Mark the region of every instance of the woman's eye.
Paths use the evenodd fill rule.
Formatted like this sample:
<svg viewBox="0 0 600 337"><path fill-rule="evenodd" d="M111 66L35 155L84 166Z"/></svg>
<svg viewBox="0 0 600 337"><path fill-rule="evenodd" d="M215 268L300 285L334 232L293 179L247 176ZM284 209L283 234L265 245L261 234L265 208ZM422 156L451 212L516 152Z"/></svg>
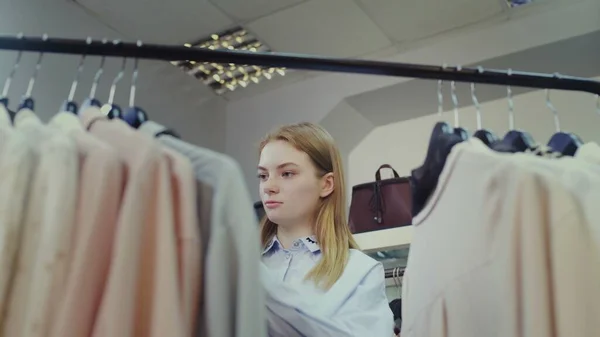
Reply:
<svg viewBox="0 0 600 337"><path fill-rule="evenodd" d="M266 174L258 174L257 177L261 180L267 179L266 178Z"/></svg>
<svg viewBox="0 0 600 337"><path fill-rule="evenodd" d="M284 177L288 178L293 176L295 174L292 172L285 172L281 175Z"/></svg>

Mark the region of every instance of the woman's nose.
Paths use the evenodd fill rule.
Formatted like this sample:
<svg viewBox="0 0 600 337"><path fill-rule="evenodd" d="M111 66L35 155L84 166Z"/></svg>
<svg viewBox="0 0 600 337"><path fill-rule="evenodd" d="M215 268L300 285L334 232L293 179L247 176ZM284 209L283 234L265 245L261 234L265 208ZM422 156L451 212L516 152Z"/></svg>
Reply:
<svg viewBox="0 0 600 337"><path fill-rule="evenodd" d="M268 195L278 193L279 190L275 183L272 179L270 179L263 183L263 192Z"/></svg>

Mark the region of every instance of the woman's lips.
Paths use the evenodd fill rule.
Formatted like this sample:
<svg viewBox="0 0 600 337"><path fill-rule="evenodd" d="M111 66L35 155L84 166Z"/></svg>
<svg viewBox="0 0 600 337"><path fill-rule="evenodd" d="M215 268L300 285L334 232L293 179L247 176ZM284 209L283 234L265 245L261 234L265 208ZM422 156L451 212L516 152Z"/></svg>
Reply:
<svg viewBox="0 0 600 337"><path fill-rule="evenodd" d="M265 207L271 209L277 208L278 207L282 204L281 202L273 201L268 201L266 202L265 203Z"/></svg>

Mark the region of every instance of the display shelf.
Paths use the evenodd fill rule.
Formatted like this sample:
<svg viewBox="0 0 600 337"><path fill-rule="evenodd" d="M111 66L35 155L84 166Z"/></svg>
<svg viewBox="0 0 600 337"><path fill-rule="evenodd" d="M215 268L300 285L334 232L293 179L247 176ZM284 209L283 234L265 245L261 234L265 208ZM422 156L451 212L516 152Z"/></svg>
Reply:
<svg viewBox="0 0 600 337"><path fill-rule="evenodd" d="M361 250L368 253L377 251L408 247L412 241L413 233L413 226L404 226L395 228L356 234L353 235Z"/></svg>

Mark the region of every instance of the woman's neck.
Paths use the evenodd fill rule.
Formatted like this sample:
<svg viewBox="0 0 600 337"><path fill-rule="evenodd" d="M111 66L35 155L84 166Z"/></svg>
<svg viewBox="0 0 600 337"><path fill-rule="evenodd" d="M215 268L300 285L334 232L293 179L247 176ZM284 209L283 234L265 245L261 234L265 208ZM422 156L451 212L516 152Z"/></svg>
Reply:
<svg viewBox="0 0 600 337"><path fill-rule="evenodd" d="M314 234L313 233L311 226L296 226L288 227L278 226L277 231L277 238L280 242L285 250L292 246L293 241L299 238L308 237Z"/></svg>

